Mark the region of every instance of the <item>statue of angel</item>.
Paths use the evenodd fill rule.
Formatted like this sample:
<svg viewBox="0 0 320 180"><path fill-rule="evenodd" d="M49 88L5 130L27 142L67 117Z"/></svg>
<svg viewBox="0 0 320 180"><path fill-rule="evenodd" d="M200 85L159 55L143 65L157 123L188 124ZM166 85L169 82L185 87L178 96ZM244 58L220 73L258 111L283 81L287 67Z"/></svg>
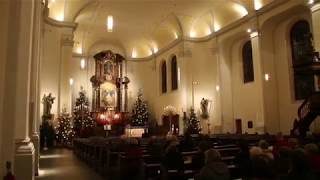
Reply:
<svg viewBox="0 0 320 180"><path fill-rule="evenodd" d="M200 105L201 109L201 117L205 119L207 119L209 116L208 108L209 102L209 100L204 98L203 97L200 103L201 107Z"/></svg>
<svg viewBox="0 0 320 180"><path fill-rule="evenodd" d="M43 116L50 117L51 115L52 104L54 103L55 97L52 97L52 95L50 92L48 96L45 95L45 93L42 99L43 107Z"/></svg>

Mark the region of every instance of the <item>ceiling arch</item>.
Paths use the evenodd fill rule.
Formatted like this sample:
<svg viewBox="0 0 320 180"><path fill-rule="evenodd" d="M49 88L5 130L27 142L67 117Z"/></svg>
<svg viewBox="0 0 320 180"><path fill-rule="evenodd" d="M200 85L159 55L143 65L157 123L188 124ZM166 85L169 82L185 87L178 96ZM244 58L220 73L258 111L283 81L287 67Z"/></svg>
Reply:
<svg viewBox="0 0 320 180"><path fill-rule="evenodd" d="M64 21L72 21L78 23L78 27L74 34L75 43L74 48L75 53L88 53L89 49L97 42L103 41L107 43L111 43L123 48L127 56L140 58L149 56L161 49L164 48L177 39L186 37L195 38L201 38L206 36L241 18L247 14L255 10L255 6L258 2L261 7L274 0L55 0L55 2L50 4L51 17L57 14L58 10L64 8ZM106 17L111 14L114 18L114 27L113 32L107 32L106 25Z"/></svg>

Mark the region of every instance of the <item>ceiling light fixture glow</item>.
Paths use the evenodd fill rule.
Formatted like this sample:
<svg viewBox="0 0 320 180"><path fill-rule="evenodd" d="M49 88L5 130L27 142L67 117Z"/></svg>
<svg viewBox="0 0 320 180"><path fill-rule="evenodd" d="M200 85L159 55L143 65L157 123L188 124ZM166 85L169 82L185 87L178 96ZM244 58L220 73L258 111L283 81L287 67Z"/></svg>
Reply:
<svg viewBox="0 0 320 180"><path fill-rule="evenodd" d="M255 10L258 10L262 8L262 0L255 0L254 2L254 6Z"/></svg>
<svg viewBox="0 0 320 180"><path fill-rule="evenodd" d="M314 2L314 0L309 0L308 3L309 4L313 4Z"/></svg>
<svg viewBox="0 0 320 180"><path fill-rule="evenodd" d="M113 16L109 15L107 18L107 26L108 32L112 32L113 30Z"/></svg>
<svg viewBox="0 0 320 180"><path fill-rule="evenodd" d="M158 52L158 47L155 46L153 49L153 52L156 53Z"/></svg>
<svg viewBox="0 0 320 180"><path fill-rule="evenodd" d="M209 26L207 29L207 35L210 35L212 32Z"/></svg>
<svg viewBox="0 0 320 180"><path fill-rule="evenodd" d="M137 56L136 50L134 48L132 51L132 58L136 58Z"/></svg>
<svg viewBox="0 0 320 180"><path fill-rule="evenodd" d="M192 31L190 31L190 37L193 38L196 36L196 32Z"/></svg>
<svg viewBox="0 0 320 180"><path fill-rule="evenodd" d="M248 30L247 28L247 32L250 33L253 31L249 28Z"/></svg>
<svg viewBox="0 0 320 180"><path fill-rule="evenodd" d="M57 15L55 19L58 21L64 21L64 13L63 12L61 13L58 15Z"/></svg>
<svg viewBox="0 0 320 180"><path fill-rule="evenodd" d="M176 33L174 33L175 39L178 39L178 34Z"/></svg>
<svg viewBox="0 0 320 180"><path fill-rule="evenodd" d="M220 30L221 28L220 23L219 25L216 21L214 24L214 31L216 32Z"/></svg>
<svg viewBox="0 0 320 180"><path fill-rule="evenodd" d="M82 48L80 44L76 49L76 53L78 54L82 54Z"/></svg>
<svg viewBox="0 0 320 180"><path fill-rule="evenodd" d="M239 4L234 4L234 10L238 12L242 17L247 15L248 13L247 9L243 6Z"/></svg>

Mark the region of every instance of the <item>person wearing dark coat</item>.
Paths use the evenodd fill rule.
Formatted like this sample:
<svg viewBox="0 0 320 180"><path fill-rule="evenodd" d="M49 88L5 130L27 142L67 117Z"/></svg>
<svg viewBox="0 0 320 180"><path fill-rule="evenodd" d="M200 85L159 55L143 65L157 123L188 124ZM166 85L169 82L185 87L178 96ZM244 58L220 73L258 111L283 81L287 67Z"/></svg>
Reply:
<svg viewBox="0 0 320 180"><path fill-rule="evenodd" d="M210 149L205 152L205 166L201 169L199 174L197 176L196 174L195 180L229 180L230 178L230 173L228 168L226 164L222 161L220 153L216 150L214 149Z"/></svg>

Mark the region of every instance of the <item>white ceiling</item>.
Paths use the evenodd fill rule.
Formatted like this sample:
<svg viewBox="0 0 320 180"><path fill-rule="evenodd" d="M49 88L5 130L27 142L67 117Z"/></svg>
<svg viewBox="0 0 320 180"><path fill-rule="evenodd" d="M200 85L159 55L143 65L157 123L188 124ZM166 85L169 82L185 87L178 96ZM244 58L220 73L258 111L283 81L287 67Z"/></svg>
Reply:
<svg viewBox="0 0 320 180"><path fill-rule="evenodd" d="M153 50L164 48L178 37L187 36L191 35L195 38L206 36L219 29L243 17L246 12L253 12L255 8L255 4L263 6L275 0L56 0L49 4L50 12L50 17L56 18L63 13L64 21L72 21L78 23L78 27L75 32L75 51L82 47L82 53L87 54L98 44L101 46L106 45L111 45L122 50L125 56L131 57L132 51L136 51L137 57L145 57L151 55ZM114 19L114 27L113 32L107 32L106 23L106 19L108 15L112 15Z"/></svg>

